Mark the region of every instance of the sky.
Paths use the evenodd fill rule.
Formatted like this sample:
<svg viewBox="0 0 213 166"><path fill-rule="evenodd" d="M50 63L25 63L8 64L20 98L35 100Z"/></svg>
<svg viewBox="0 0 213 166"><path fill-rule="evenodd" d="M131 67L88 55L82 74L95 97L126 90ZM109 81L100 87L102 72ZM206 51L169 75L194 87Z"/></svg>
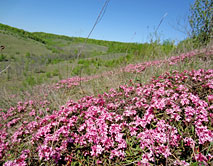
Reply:
<svg viewBox="0 0 213 166"><path fill-rule="evenodd" d="M187 21L187 16L189 12L190 5L193 4L194 0L110 0L110 1L102 18L93 31L90 38L103 40L127 42L134 42L141 43L148 42L152 39L160 38L162 40L174 40L175 42L179 42L187 37L186 29ZM6 24L15 27L31 32L44 32L70 36L79 37L87 37L93 26L106 0L0 0L0 23ZM155 31L164 15L166 15L157 31L157 35L155 35Z"/></svg>

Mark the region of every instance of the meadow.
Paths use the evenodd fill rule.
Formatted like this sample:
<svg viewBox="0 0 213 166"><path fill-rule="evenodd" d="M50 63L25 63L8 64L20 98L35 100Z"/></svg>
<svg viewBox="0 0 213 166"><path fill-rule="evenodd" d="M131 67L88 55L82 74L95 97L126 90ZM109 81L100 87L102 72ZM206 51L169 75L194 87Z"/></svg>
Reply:
<svg viewBox="0 0 213 166"><path fill-rule="evenodd" d="M0 89L0 165L8 166L21 165L126 165L190 165L195 166L212 164L213 140L212 124L213 120L212 106L213 102L213 74L212 65L213 49L211 44L200 48L194 48L190 38L176 45L171 41L162 41L156 40L149 43L126 43L89 39L85 45L85 38L77 38L37 32L33 33L0 24L0 45L5 45L5 49L1 51L0 62L1 66L0 71L4 70L9 64L9 68L0 74Z"/></svg>

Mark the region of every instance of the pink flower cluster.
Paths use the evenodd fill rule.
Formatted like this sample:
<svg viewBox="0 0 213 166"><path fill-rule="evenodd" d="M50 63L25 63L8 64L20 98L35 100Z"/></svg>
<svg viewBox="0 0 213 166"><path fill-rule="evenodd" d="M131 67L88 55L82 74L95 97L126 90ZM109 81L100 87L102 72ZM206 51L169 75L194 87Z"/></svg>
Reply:
<svg viewBox="0 0 213 166"><path fill-rule="evenodd" d="M186 53L184 53L178 56L173 56L167 59L163 60L158 60L152 61L141 63L134 65L135 64L131 64L125 67L125 72L133 72L131 73L135 72L138 73L143 71L147 68L153 66L157 66L155 67L159 66L159 67L164 64L174 65L180 62L182 62L186 59L189 59L195 56L196 55L203 53L206 55L211 55L213 54L213 50L210 50L208 51L204 49L202 50L196 50Z"/></svg>
<svg viewBox="0 0 213 166"><path fill-rule="evenodd" d="M190 162L202 162L205 166L209 164L213 157L210 151L206 151L213 140L213 132L211 129L213 119L212 108L213 101L211 99L213 88L212 84L213 76L213 70L201 70L180 73L176 71L172 73L166 73L153 80L148 85L134 84L121 86L117 91L113 89L97 97L87 96L81 99L77 102L71 101L56 111L49 111L39 115L39 109L33 101L22 103L18 103L17 107L11 107L6 113L2 112L0 118L1 122L0 127L0 163L6 165L26 165L29 163L51 162L56 164L59 162L74 162L79 155L88 158L96 158L98 162L103 163L105 158L112 161L118 161L122 162L133 158L138 161L138 165L165 164L165 159L170 158L171 165L189 165ZM33 119L27 122L23 115L30 115ZM30 148L30 152L24 148L27 144ZM9 155L15 151L13 158ZM40 105L41 108L47 101Z"/></svg>
<svg viewBox="0 0 213 166"><path fill-rule="evenodd" d="M71 88L71 87L80 85L81 82L85 82L95 79L106 76L114 74L116 74L116 72L108 71L110 72L105 72L99 75L86 76L82 77L77 76L62 80L61 80L53 86L53 89L70 88Z"/></svg>

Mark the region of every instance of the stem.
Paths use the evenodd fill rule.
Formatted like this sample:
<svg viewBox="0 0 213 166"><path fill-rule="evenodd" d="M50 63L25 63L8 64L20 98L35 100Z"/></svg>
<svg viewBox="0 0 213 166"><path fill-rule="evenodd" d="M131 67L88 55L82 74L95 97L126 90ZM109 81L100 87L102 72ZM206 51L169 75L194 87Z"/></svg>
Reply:
<svg viewBox="0 0 213 166"><path fill-rule="evenodd" d="M6 68L1 71L0 74L2 73L9 68L11 64L9 64Z"/></svg>

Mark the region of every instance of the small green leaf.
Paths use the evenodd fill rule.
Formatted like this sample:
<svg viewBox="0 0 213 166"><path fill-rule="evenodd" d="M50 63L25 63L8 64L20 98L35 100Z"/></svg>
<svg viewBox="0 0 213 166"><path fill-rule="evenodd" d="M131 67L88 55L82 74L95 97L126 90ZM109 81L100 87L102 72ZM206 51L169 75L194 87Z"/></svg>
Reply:
<svg viewBox="0 0 213 166"><path fill-rule="evenodd" d="M192 124L192 133L194 133L194 126Z"/></svg>
<svg viewBox="0 0 213 166"><path fill-rule="evenodd" d="M190 166L199 166L199 163L197 162L190 164Z"/></svg>

